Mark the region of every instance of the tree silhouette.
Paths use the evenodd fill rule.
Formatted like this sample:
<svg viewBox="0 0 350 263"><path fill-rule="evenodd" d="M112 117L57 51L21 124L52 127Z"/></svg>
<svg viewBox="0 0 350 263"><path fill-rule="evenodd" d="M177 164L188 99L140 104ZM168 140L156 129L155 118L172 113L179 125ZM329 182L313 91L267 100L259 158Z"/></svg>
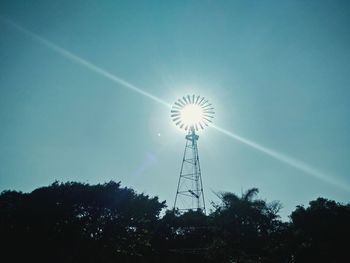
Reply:
<svg viewBox="0 0 350 263"><path fill-rule="evenodd" d="M38 189L29 194L25 194L13 192L4 192L0 197L1 225L0 230L1 238L7 245L6 250L11 257L18 260L25 254L27 258L35 260L61 262L111 262L117 260L138 262L152 252L152 246L151 242L160 210L165 207L165 202L160 203L157 198L150 198L142 194L136 194L133 190L126 188L121 188L119 183L112 182L101 185L92 186L79 183L70 183L60 184L56 182L50 186Z"/></svg>
<svg viewBox="0 0 350 263"><path fill-rule="evenodd" d="M215 237L212 246L212 259L216 258L218 262L265 262L267 258L270 258L273 251L273 235L278 229L281 223L279 220L278 212L281 205L277 202L267 203L263 200L255 198L258 193L258 188L253 188L248 190L240 197L232 193L222 193L217 196L221 199L221 204L214 204L215 210L211 215L216 230Z"/></svg>
<svg viewBox="0 0 350 263"><path fill-rule="evenodd" d="M344 205L322 198L317 198L319 199L310 202L307 208L300 206L291 214L292 224L292 228L294 236L293 253L296 262L344 262L350 258L348 242L347 241L350 235L350 205Z"/></svg>
<svg viewBox="0 0 350 263"><path fill-rule="evenodd" d="M292 213L289 222L282 222L278 214L281 207L279 202L267 202L257 197L258 189L254 188L250 189L239 196L233 193L226 192L218 194L220 202L213 205L213 210L208 216L199 211L190 211L182 213L168 209L161 218L160 211L166 207L165 202L159 202L158 198L136 193L130 188L121 187L119 183L111 182L103 184L91 185L73 182L63 183L55 182L51 186L39 188L29 193L5 191L0 194L0 239L2 246L2 258L12 262L92 262L203 262L234 262L238 263L259 262L264 263L285 262L292 263L315 262L347 262L349 257L347 238L350 234L350 205L344 205L331 200L320 198L310 202L308 207L298 206Z"/></svg>

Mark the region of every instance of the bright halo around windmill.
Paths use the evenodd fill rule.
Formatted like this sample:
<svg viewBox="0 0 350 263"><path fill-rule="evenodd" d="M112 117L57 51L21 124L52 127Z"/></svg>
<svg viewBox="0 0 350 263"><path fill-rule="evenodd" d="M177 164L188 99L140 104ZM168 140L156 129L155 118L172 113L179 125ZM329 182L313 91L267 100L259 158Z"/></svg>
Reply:
<svg viewBox="0 0 350 263"><path fill-rule="evenodd" d="M177 127L178 125L181 129L188 130L196 130L203 129L211 123L214 116L214 109L207 99L204 98L204 97L192 95L192 96L188 95L181 98L176 101L173 106L171 110L171 117L174 122Z"/></svg>

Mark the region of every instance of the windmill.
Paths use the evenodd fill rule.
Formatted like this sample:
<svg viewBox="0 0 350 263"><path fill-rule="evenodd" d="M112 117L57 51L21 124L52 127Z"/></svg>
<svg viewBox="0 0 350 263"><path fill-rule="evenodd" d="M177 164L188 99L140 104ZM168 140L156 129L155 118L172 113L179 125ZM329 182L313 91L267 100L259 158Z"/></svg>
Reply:
<svg viewBox="0 0 350 263"><path fill-rule="evenodd" d="M205 212L205 203L200 165L198 151L197 142L199 138L197 132L207 127L214 117L214 109L210 103L204 97L193 95L192 96L188 95L177 100L173 105L171 111L171 117L176 126L188 132L186 136L185 135L186 142L177 189L174 204L174 210L185 211L192 210Z"/></svg>

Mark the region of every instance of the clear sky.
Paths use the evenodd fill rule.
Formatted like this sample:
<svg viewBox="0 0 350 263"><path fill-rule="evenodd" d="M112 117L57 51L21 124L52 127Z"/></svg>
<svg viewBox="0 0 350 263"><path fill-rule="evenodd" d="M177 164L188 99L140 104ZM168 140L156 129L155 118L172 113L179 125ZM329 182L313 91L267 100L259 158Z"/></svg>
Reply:
<svg viewBox="0 0 350 263"><path fill-rule="evenodd" d="M161 101L171 103L184 94L197 94L208 97L215 106L217 130L212 127L200 133L199 146L203 181L207 204L217 200L212 191L230 191L238 193L252 187L258 187L262 198L281 201L284 206L282 214L287 215L298 205L320 196L347 203L350 199L350 1L103 1L2 1L0 8L0 190L11 189L26 191L51 183L55 180L100 183L115 180L140 192L158 196L172 206L174 199L185 141L183 132L177 130L171 122L169 109Z"/></svg>

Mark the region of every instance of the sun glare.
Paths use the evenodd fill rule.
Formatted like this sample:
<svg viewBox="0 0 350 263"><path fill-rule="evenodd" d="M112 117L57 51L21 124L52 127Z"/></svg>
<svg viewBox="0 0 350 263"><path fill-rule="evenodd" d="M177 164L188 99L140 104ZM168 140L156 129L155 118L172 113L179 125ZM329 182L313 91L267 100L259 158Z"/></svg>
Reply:
<svg viewBox="0 0 350 263"><path fill-rule="evenodd" d="M192 104L188 104L190 105L186 105L180 112L181 119L183 123L187 126L194 126L202 121L203 121L203 110L200 106Z"/></svg>
<svg viewBox="0 0 350 263"><path fill-rule="evenodd" d="M171 112L171 117L176 126L179 126L180 129L189 130L197 130L201 129L203 130L205 126L208 126L208 123L211 123L214 116L214 109L210 103L204 97L193 95L188 95L179 99L173 104Z"/></svg>

